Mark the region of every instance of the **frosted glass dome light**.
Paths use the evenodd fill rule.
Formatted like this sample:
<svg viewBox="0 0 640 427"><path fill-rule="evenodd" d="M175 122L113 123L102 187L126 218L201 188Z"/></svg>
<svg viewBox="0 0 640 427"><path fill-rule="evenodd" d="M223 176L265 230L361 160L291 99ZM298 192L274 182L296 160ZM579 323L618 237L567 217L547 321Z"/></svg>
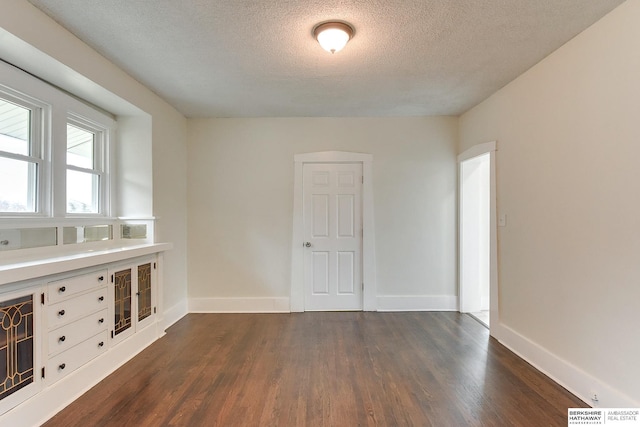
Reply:
<svg viewBox="0 0 640 427"><path fill-rule="evenodd" d="M354 31L352 27L348 24L340 22L328 22L317 25L314 29L314 35L323 49L333 54L343 49L349 40L353 37Z"/></svg>

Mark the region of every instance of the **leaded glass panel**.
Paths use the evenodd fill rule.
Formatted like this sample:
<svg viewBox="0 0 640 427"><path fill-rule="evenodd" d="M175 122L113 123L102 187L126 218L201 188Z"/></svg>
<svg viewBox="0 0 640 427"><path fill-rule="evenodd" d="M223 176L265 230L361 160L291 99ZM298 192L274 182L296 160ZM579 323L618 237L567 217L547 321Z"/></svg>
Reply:
<svg viewBox="0 0 640 427"><path fill-rule="evenodd" d="M152 308L151 295L151 263L138 265L138 321L141 321L151 315Z"/></svg>
<svg viewBox="0 0 640 427"><path fill-rule="evenodd" d="M128 269L114 273L114 288L115 292L114 303L115 318L114 329L114 336L126 330L132 326L131 301L132 271Z"/></svg>
<svg viewBox="0 0 640 427"><path fill-rule="evenodd" d="M0 400L34 382L34 325L33 298L31 294L27 296L5 301L0 303Z"/></svg>

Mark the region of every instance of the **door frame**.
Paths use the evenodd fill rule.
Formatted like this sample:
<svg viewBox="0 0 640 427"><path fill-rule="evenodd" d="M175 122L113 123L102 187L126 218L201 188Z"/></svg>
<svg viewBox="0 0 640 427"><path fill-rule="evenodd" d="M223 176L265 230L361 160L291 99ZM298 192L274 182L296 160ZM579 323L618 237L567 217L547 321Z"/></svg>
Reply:
<svg viewBox="0 0 640 427"><path fill-rule="evenodd" d="M363 311L377 311L377 293L375 269L375 231L373 213L373 178L372 174L373 160L373 154L334 151L294 154L293 223L291 254L291 269L290 312L304 312L304 263L303 192L303 164L322 163L361 163L363 175L362 198L362 225L363 229L362 244Z"/></svg>
<svg viewBox="0 0 640 427"><path fill-rule="evenodd" d="M497 141L493 141L476 145L466 150L457 157L458 165L458 240L459 247L458 252L458 262L459 298L463 297L461 277L462 279L462 267L463 263L461 246L463 237L461 229L462 207L461 199L462 197L462 172L461 163L472 158L489 153L490 155L490 208L489 219L490 227L489 234L490 248L489 252L490 262L489 268L490 276L490 327L491 335L493 335L494 327L496 331L500 323L499 312L498 262L497 259L497 224L496 179L496 159ZM462 302L463 301L459 300L459 311L461 310Z"/></svg>

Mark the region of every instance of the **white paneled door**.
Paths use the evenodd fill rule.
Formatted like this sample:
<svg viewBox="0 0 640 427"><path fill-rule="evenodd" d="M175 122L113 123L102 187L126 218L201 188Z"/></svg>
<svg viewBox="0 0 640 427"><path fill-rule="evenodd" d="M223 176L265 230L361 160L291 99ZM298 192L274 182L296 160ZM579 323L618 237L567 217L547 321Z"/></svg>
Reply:
<svg viewBox="0 0 640 427"><path fill-rule="evenodd" d="M303 168L303 178L304 240L305 254L304 258L305 282L305 311L362 310L362 164L343 164L305 164Z"/></svg>

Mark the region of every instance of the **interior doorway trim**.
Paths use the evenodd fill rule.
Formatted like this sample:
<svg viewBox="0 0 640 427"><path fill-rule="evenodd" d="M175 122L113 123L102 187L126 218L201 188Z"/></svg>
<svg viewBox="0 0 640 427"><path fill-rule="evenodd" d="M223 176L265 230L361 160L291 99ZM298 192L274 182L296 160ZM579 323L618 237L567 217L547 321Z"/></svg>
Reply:
<svg viewBox="0 0 640 427"><path fill-rule="evenodd" d="M494 332L498 331L500 326L499 307L499 298L497 248L497 230L496 175L496 159L497 141L493 141L476 145L470 148L458 155L459 195L461 194L461 163L472 158L488 153L490 154L490 207L489 254L490 259L489 266L490 308L490 327L491 335L495 336ZM462 267L459 256L459 265L458 276L460 281ZM460 221L461 215L458 211L458 221ZM458 205L460 210L460 202Z"/></svg>
<svg viewBox="0 0 640 427"><path fill-rule="evenodd" d="M362 247L363 311L377 311L377 293L375 269L375 231L373 213L373 179L372 175L373 159L373 154L333 151L327 151L294 155L294 183L293 230L292 237L290 306L291 312L304 312L304 253L303 242L304 238L303 219L303 164L320 163L361 163L363 174L362 201L362 224L363 228Z"/></svg>

